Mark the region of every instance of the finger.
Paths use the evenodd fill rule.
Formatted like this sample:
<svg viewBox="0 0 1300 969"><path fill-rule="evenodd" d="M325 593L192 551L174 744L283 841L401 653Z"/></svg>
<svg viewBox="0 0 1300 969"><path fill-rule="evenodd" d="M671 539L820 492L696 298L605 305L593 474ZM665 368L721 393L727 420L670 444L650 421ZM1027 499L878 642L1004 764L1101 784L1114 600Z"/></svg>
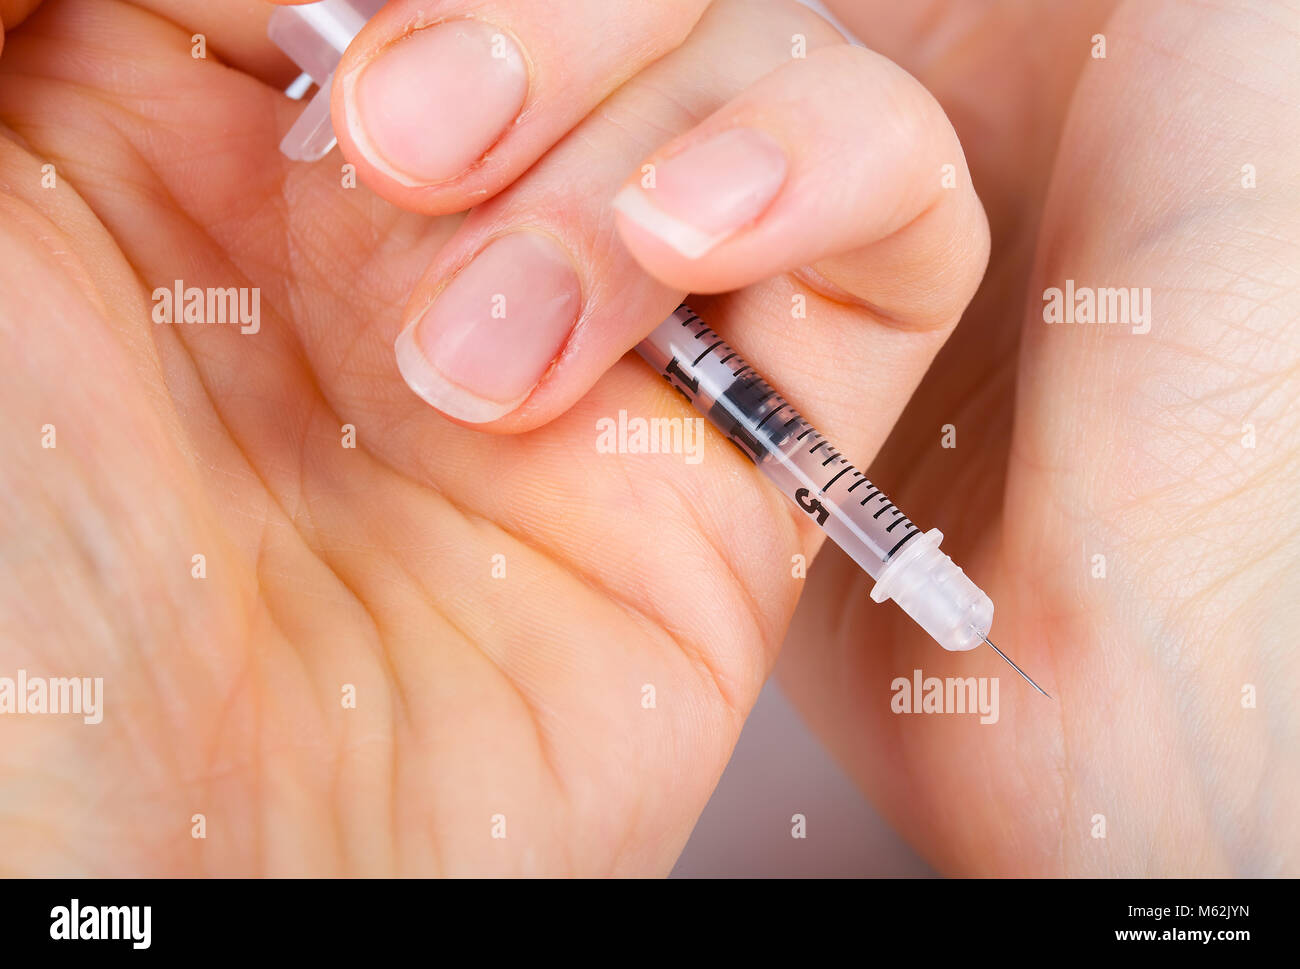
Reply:
<svg viewBox="0 0 1300 969"><path fill-rule="evenodd" d="M811 266L806 281L834 297L861 300L892 319L923 325L947 324L967 304L982 275L988 250L988 229L954 131L937 103L917 81L890 61L861 47L842 45L818 49L763 78L696 128L657 151L616 197L619 233L643 267L673 288L695 292L726 292L788 270Z"/></svg>
<svg viewBox="0 0 1300 969"><path fill-rule="evenodd" d="M4 40L6 31L11 30L24 20L42 0L0 0L0 52L3 51Z"/></svg>
<svg viewBox="0 0 1300 969"><path fill-rule="evenodd" d="M436 4L423 0L392 0L349 46L335 75L333 109L340 145L368 184L387 199L412 210L441 214L466 209L511 183L620 84L675 47L687 36L708 0L645 3L641 0L554 0L548 3L508 3L503 0L458 0Z"/></svg>
<svg viewBox="0 0 1300 969"><path fill-rule="evenodd" d="M265 0L134 0L135 5L148 10L184 28L188 35L189 53L195 61L213 59L250 75L278 89L283 89L299 72L285 55L267 37L267 24L274 7Z"/></svg>
<svg viewBox="0 0 1300 969"><path fill-rule="evenodd" d="M306 2L302 0L214 0L135 0L132 4L184 29L186 36L177 38L178 49L186 50L195 65L212 60L234 68L282 90L299 73L293 64L267 37L267 24L275 3ZM103 26L118 14L109 5L93 0L57 4L56 22L83 21ZM12 30L36 10L43 0L0 0L0 43L6 30Z"/></svg>
<svg viewBox="0 0 1300 969"><path fill-rule="evenodd" d="M805 34L811 44L842 43L842 37L807 9L793 3L715 3L686 44L624 86L517 183L489 203L476 207L412 294L398 346L398 362L410 387L446 415L480 425L512 416L497 429L514 431L544 423L563 411L683 297L649 277L614 237L610 202L628 171L657 143L687 129L790 56L790 35Z"/></svg>
<svg viewBox="0 0 1300 969"><path fill-rule="evenodd" d="M609 203L627 171L635 171L651 145L693 127L747 87L791 59L791 35L805 35L812 51L844 44L839 34L804 8L791 4L722 3L714 7L687 44L620 91L519 183L490 204L476 209L433 265L407 307L407 326L398 343L399 364L411 388L449 417L512 432L543 424L568 408L679 301L687 287L666 285L643 272L627 248L613 242ZM978 240L963 249L967 263L938 263L932 250L918 245L909 264L906 243L925 236L900 233L889 263L899 274L925 283L901 291L889 310L904 319L943 318L935 340L896 341L889 353L905 357L877 388L887 409L893 406L896 389L910 386L913 357L925 361L956 318L983 265L982 218L973 199L974 210L963 210L971 224L949 230ZM859 220L888 227L896 201L845 182L839 196L857 199ZM800 281L797 295L788 280L766 293L785 305L759 315L788 335L792 297L808 298L808 286ZM855 305L841 316L846 340L857 340L850 330L877 318ZM925 280L928 272L962 280L949 292ZM829 153L841 151L828 125L816 131ZM933 290L945 301L942 310L925 301ZM840 338L838 326L818 317L821 325Z"/></svg>

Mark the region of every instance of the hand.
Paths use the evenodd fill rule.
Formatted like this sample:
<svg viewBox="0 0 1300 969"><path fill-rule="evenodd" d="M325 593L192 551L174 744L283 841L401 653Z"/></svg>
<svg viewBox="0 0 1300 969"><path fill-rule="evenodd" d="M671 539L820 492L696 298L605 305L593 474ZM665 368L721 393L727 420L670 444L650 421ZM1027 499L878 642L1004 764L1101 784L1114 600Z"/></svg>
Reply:
<svg viewBox="0 0 1300 969"><path fill-rule="evenodd" d="M365 65L401 31L416 3L392 3L348 52L333 95L344 150L369 185L417 215L344 184L338 156L312 166L285 162L275 148L299 108L278 92L291 74L262 38L266 10L248 2L51 0L21 23L26 4L0 6L7 34L0 64L0 341L15 366L0 392L0 490L7 511L0 555L0 671L103 678L103 723L53 716L0 717L0 857L9 871L124 873L648 872L668 870L712 789L773 660L802 586L790 563L817 550L819 538L728 445L711 436L698 466L678 454L609 455L596 450L599 417L693 415L641 361L623 355L688 292L736 291L696 306L848 452L870 458L963 309L984 270L988 231L952 128L925 89L883 57L848 47L824 21L793 3L616 3L504 4L442 4L471 17L412 38L458 68L413 105L382 89L384 71L404 84L402 49ZM153 322L176 284L259 291L257 326ZM393 141L360 103L378 91L371 105L398 122L445 117L432 140ZM402 344L406 375L457 423L429 408L402 384L391 347L418 320ZM462 78L482 110L457 112ZM805 333L817 337L798 360L787 348ZM793 296L806 297L809 319L792 318Z"/></svg>
<svg viewBox="0 0 1300 969"><path fill-rule="evenodd" d="M1296 558L1300 277L1300 105L1293 66L1300 17L1295 4L1130 2L1107 17L1109 4L996 4L977 17L963 2L928 9L924 25L904 5L839 4L846 23L929 85L954 119L993 228L993 257L984 287L917 393L872 471L918 521L942 526L949 554L979 581L997 603L992 638L1057 698L1054 704L1034 694L989 651L941 655L900 613L867 602L868 583L833 548L819 558L779 667L783 685L888 818L940 871L1069 874L1294 874L1300 867L1300 841L1289 819L1300 790ZM891 679L919 669L934 676L1001 675L1000 719L994 728L960 716L907 716L890 713ZM1151 288L1151 328L1043 323L1044 293L1069 279L1081 286ZM956 449L938 446L946 424L956 426ZM1107 40L1105 60L1090 57L1098 32Z"/></svg>

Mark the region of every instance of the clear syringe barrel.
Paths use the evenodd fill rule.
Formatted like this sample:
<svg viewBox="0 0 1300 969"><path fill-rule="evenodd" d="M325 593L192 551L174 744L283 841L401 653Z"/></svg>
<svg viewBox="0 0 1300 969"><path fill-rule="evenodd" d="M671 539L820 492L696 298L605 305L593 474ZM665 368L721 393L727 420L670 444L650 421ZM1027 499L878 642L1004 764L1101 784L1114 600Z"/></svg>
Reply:
<svg viewBox="0 0 1300 969"><path fill-rule="evenodd" d="M877 602L892 598L940 644L953 651L974 648L989 633L993 603L938 549L943 536L936 528L922 534L902 512L690 310L683 305L638 346L639 352L876 581L871 595ZM330 78L346 45L384 0L321 0L312 4L277 8L268 28L269 35L321 89L284 138L280 150L293 159L319 160L335 144L329 111Z"/></svg>
<svg viewBox="0 0 1300 969"><path fill-rule="evenodd" d="M946 649L969 650L982 643L991 626L993 604L938 547L943 535L935 528L923 534L898 507L687 306L681 306L638 346L638 353L757 466L759 470L877 582L871 594L877 602L892 598Z"/></svg>

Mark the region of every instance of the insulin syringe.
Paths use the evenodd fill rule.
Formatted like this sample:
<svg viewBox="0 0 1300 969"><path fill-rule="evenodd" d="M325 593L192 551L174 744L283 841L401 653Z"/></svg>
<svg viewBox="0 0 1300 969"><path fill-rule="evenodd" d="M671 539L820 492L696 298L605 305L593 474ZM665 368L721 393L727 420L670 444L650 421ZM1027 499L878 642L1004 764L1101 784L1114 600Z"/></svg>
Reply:
<svg viewBox="0 0 1300 969"><path fill-rule="evenodd" d="M993 602L938 548L943 537L937 529L922 533L901 511L687 307L682 306L639 345L637 351L758 466L759 470L815 522L876 581L870 596L879 603L891 598L946 650L968 650L986 642L1041 694L1048 695L988 639L993 612ZM346 46L384 0L322 0L318 3L278 7L269 19L268 36L305 72L293 86L301 92L315 81L317 95L282 140L281 150L292 159L318 160L336 144L330 122L330 78Z"/></svg>
<svg viewBox="0 0 1300 969"><path fill-rule="evenodd" d="M937 642L947 650L964 651L986 643L1041 694L1048 695L988 639L994 608L990 600L939 547L943 536L937 528L923 533L896 505L804 418L694 312L683 304L638 345L637 352L756 465L758 469L876 581L870 597L877 602L892 599Z"/></svg>

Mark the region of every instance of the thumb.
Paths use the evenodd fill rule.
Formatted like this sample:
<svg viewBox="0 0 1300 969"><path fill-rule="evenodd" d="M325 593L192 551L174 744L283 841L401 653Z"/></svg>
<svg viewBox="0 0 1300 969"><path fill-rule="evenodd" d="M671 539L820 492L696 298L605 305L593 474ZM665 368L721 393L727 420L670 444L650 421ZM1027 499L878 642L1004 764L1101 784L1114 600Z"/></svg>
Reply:
<svg viewBox="0 0 1300 969"><path fill-rule="evenodd" d="M40 4L42 0L0 0L0 52L3 51L5 33L18 25Z"/></svg>

